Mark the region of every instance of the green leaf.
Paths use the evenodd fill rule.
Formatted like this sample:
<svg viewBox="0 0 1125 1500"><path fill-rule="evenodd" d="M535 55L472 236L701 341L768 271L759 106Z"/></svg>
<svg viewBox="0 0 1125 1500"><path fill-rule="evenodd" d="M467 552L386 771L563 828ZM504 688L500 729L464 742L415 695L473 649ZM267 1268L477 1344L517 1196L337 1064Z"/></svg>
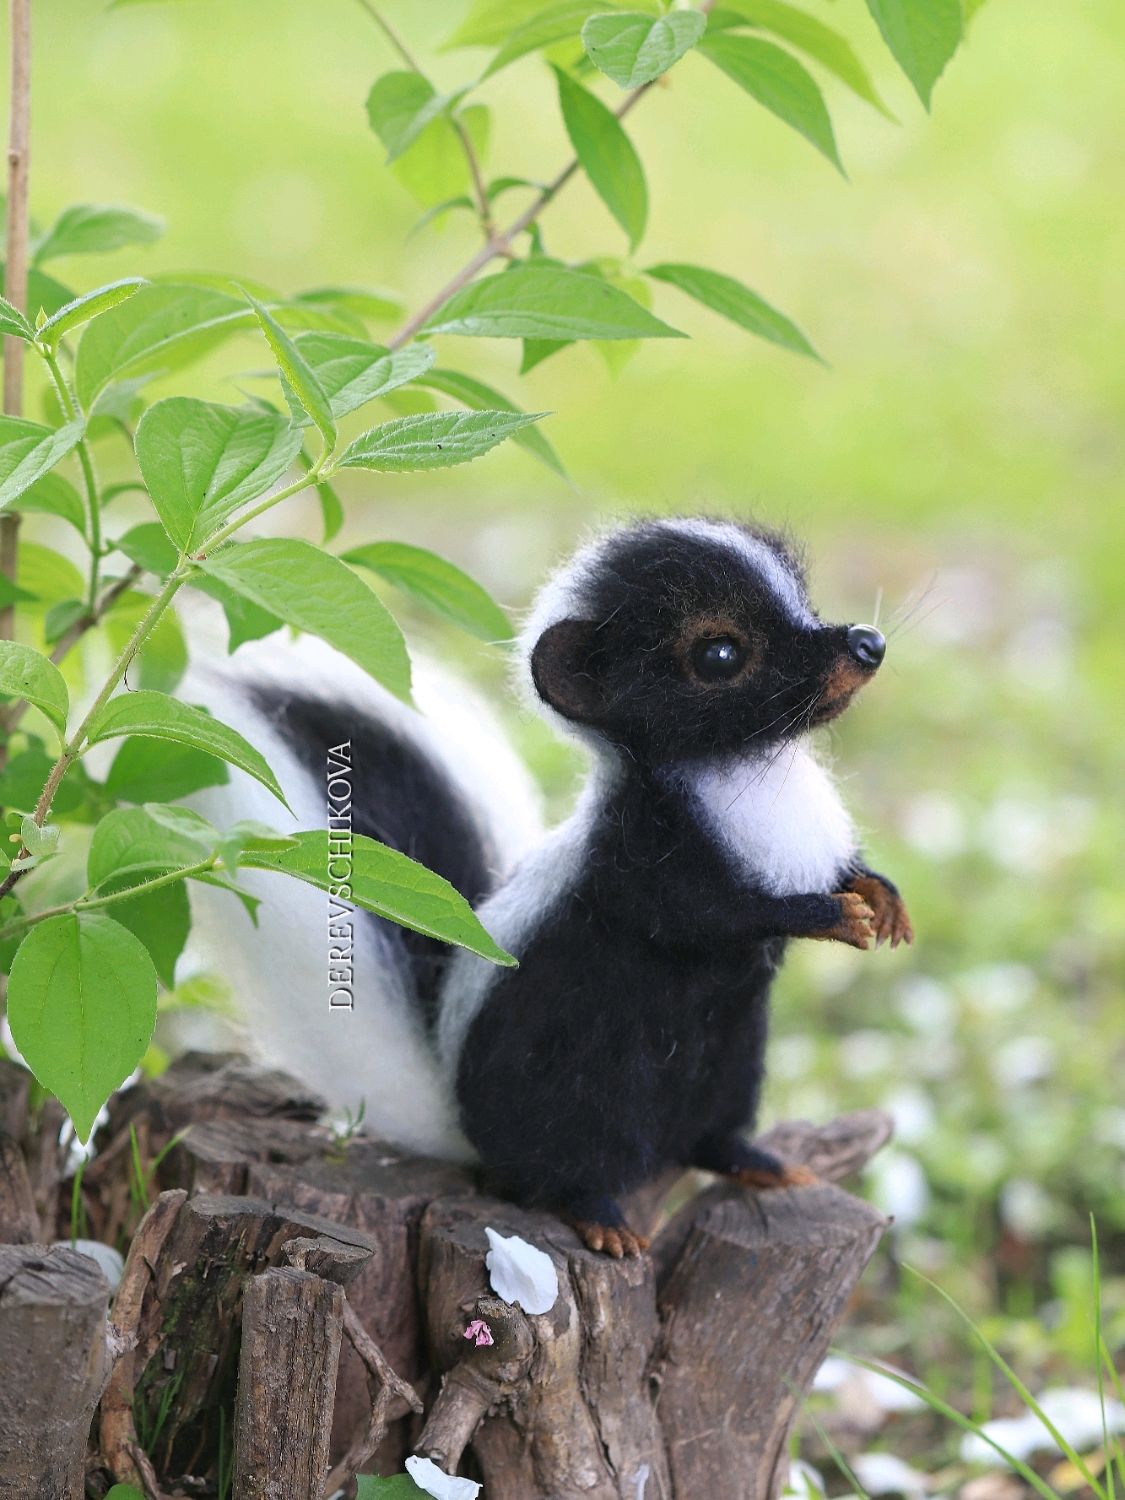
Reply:
<svg viewBox="0 0 1125 1500"><path fill-rule="evenodd" d="M261 496L283 476L301 448L300 429L280 415L216 405L187 397L174 397L157 403L146 412L138 427L135 446L141 472L168 535L183 552L195 552L243 505Z"/></svg>
<svg viewBox="0 0 1125 1500"><path fill-rule="evenodd" d="M424 208L469 189L472 184L469 169L452 121L443 113L426 125L409 150L393 163L390 170L400 183ZM458 123L469 136L479 161L486 160L490 123L490 114L484 105L471 105L458 111Z"/></svg>
<svg viewBox="0 0 1125 1500"><path fill-rule="evenodd" d="M82 595L85 587L85 579L70 560L54 550L21 538L19 549L17 583L31 598L26 607L29 612L44 612L60 600Z"/></svg>
<svg viewBox="0 0 1125 1500"><path fill-rule="evenodd" d="M447 619L484 641L494 643L510 640L513 634L509 620L487 592L470 577L448 561L425 549L401 543L383 542L354 548L341 555L343 561L372 571L425 603Z"/></svg>
<svg viewBox="0 0 1125 1500"><path fill-rule="evenodd" d="M511 966L515 961L490 938L466 900L446 880L401 853L362 835L352 834L351 871L345 878L351 887L351 900L365 909L428 936L466 948L494 962ZM329 835L324 829L296 834L296 847L283 851L248 851L242 862L248 867L275 871L295 877L326 891L340 883L329 871L337 867L329 856Z"/></svg>
<svg viewBox="0 0 1125 1500"><path fill-rule="evenodd" d="M865 67L845 38L815 17L782 0L723 0L723 7L753 25L774 33L822 65L855 93L890 119L894 118L878 93Z"/></svg>
<svg viewBox="0 0 1125 1500"><path fill-rule="evenodd" d="M101 913L57 915L33 927L17 951L8 985L8 1018L17 1047L40 1083L58 1097L70 1114L80 1141L87 1141L101 1106L139 1063L155 1027L157 978L153 963L142 943L124 928Z"/></svg>
<svg viewBox="0 0 1125 1500"><path fill-rule="evenodd" d="M143 1500L141 1493L129 1484L115 1484L107 1493L105 1500ZM140 3L140 0L111 0L111 8L117 8L125 4Z"/></svg>
<svg viewBox="0 0 1125 1500"><path fill-rule="evenodd" d="M438 391L475 410L520 411L517 407L500 392L473 377L457 371L443 369L430 371L416 380L418 384ZM512 441L537 457L548 467L561 476L566 477L564 468L551 444L535 426L519 429L512 436Z"/></svg>
<svg viewBox="0 0 1125 1500"><path fill-rule="evenodd" d="M634 90L658 78L698 43L706 28L706 17L696 10L673 11L657 19L638 12L612 13L591 16L582 29L582 41L590 61L623 89Z"/></svg>
<svg viewBox="0 0 1125 1500"><path fill-rule="evenodd" d="M105 786L107 793L116 800L139 804L150 802L174 802L205 788L228 783L229 773L225 763L206 753L181 743L142 736L125 738L106 776Z"/></svg>
<svg viewBox="0 0 1125 1500"><path fill-rule="evenodd" d="M356 1500L426 1500L426 1492L420 1489L408 1473L403 1473L387 1477L365 1475L357 1476L358 1487ZM106 1500L111 1500L112 1493Z"/></svg>
<svg viewBox="0 0 1125 1500"><path fill-rule="evenodd" d="M144 689L117 695L108 701L89 728L87 741L91 745L124 735L140 735L169 740L203 751L240 768L270 790L284 806L288 806L276 777L260 753L240 734L201 709L157 692Z"/></svg>
<svg viewBox="0 0 1125 1500"><path fill-rule="evenodd" d="M284 622L277 616L238 594L217 580L196 571L191 578L192 585L218 602L222 608L228 628L228 653L232 654L245 642L264 638L282 628Z"/></svg>
<svg viewBox="0 0 1125 1500"><path fill-rule="evenodd" d="M483 410L471 412L424 413L390 420L360 436L347 448L338 461L339 467L356 467L385 472L406 472L451 467L477 458L496 446L521 428L540 419L545 413L530 414Z"/></svg>
<svg viewBox="0 0 1125 1500"><path fill-rule="evenodd" d="M20 338L30 342L35 339L35 331L23 313L4 298L0 296L0 335L8 335Z"/></svg>
<svg viewBox="0 0 1125 1500"><path fill-rule="evenodd" d="M529 18L509 34L483 74L487 78L526 55L572 37L577 39L586 20L597 7L588 0L559 0Z"/></svg>
<svg viewBox="0 0 1125 1500"><path fill-rule="evenodd" d="M665 263L649 268L646 275L670 284L754 334L793 352L819 359L819 355L797 326L738 280L717 272L686 264Z"/></svg>
<svg viewBox="0 0 1125 1500"><path fill-rule="evenodd" d="M627 135L612 111L568 74L556 67L560 105L567 131L579 160L592 185L628 236L631 251L635 249L643 234L648 212L647 188L641 162Z"/></svg>
<svg viewBox="0 0 1125 1500"><path fill-rule="evenodd" d="M165 228L163 220L127 207L95 205L76 205L64 211L35 247L34 261L37 265L54 258L67 255L111 252L126 247L152 243L161 237Z"/></svg>
<svg viewBox="0 0 1125 1500"><path fill-rule="evenodd" d="M84 431L84 422L72 421L60 428L53 429L10 416L0 416L0 510L7 508L76 446Z"/></svg>
<svg viewBox="0 0 1125 1500"><path fill-rule="evenodd" d="M468 336L540 339L593 339L683 337L682 333L668 326L603 279L559 266L522 263L503 273L471 283L447 301L426 325L425 332L462 334Z"/></svg>
<svg viewBox="0 0 1125 1500"><path fill-rule="evenodd" d="M190 904L185 880L115 902L106 909L106 914L127 929L143 944L151 959L161 984L170 989L174 984L174 968L186 944L191 925Z"/></svg>
<svg viewBox="0 0 1125 1500"><path fill-rule="evenodd" d="M171 543L163 526L155 522L148 522L133 527L124 535L113 542L114 547L143 569L160 577L165 577L175 569L179 560L179 554L175 546Z"/></svg>
<svg viewBox="0 0 1125 1500"><path fill-rule="evenodd" d="M463 47L500 45L514 32L525 25L544 9L543 0L473 0L467 13L458 27L442 45L441 50L452 50ZM591 0L587 9L588 14L599 7Z"/></svg>
<svg viewBox="0 0 1125 1500"><path fill-rule="evenodd" d="M141 287L148 284L141 278L126 278L93 290L65 304L42 324L38 331L39 340L52 349L56 348L61 338L75 328L91 321L101 314L131 298Z"/></svg>
<svg viewBox="0 0 1125 1500"><path fill-rule="evenodd" d="M264 306L248 294L248 298L273 353L283 377L283 383L295 396L301 412L306 413L321 433L326 452L331 452L336 442L336 428L328 398L317 377L294 342Z"/></svg>
<svg viewBox="0 0 1125 1500"><path fill-rule="evenodd" d="M36 480L20 497L19 509L22 513L36 512L56 515L65 520L78 531L80 535L85 536L86 510L81 498L72 484L58 473L51 472Z"/></svg>
<svg viewBox="0 0 1125 1500"><path fill-rule="evenodd" d="M914 87L925 107L929 110L933 87L961 41L963 24L960 0L866 0L867 6L893 56Z"/></svg>
<svg viewBox="0 0 1125 1500"><path fill-rule="evenodd" d="M699 51L767 109L805 137L843 173L830 118L818 85L802 64L784 50L766 41L722 32L704 39Z"/></svg>
<svg viewBox="0 0 1125 1500"><path fill-rule="evenodd" d="M75 371L76 394L87 411L102 388L125 375L145 373L152 376L205 352L254 318L242 298L207 287L176 284L153 284L143 288L127 302L109 311L87 327L78 346Z"/></svg>
<svg viewBox="0 0 1125 1500"><path fill-rule="evenodd" d="M323 527L322 544L327 545L342 529L345 518L343 507L335 488L328 481L322 481L316 485L316 492L321 509Z"/></svg>
<svg viewBox="0 0 1125 1500"><path fill-rule="evenodd" d="M94 831L87 857L87 881L93 891L108 883L130 877L130 884L170 871L189 867L207 860L217 847L219 834L207 821L189 809L167 807L153 803L138 807L115 809L101 819Z"/></svg>
<svg viewBox="0 0 1125 1500"><path fill-rule="evenodd" d="M46 611L43 624L46 643L54 645L74 624L88 616L88 607L85 601L78 598L58 602Z"/></svg>
<svg viewBox="0 0 1125 1500"><path fill-rule="evenodd" d="M431 345L415 343L393 353L381 346L341 334L310 332L298 335L295 341L297 348L318 381L329 402L332 416L341 418L367 402L418 378L432 366L436 354Z"/></svg>
<svg viewBox="0 0 1125 1500"><path fill-rule="evenodd" d="M398 71L386 74L379 78L371 88L366 103L370 126L387 150L387 163L393 162L414 143L430 123L448 111L465 94L463 89L448 95L438 95L422 75L414 71Z"/></svg>
<svg viewBox="0 0 1125 1500"><path fill-rule="evenodd" d="M224 550L200 564L202 572L289 624L320 637L346 655L403 700L410 702L410 666L401 632L376 595L339 560L307 542L287 539L260 539Z"/></svg>
<svg viewBox="0 0 1125 1500"><path fill-rule="evenodd" d="M293 299L295 303L343 311L365 320L384 322L399 317L402 312L402 303L396 294L376 289L330 286L307 290L299 294Z"/></svg>

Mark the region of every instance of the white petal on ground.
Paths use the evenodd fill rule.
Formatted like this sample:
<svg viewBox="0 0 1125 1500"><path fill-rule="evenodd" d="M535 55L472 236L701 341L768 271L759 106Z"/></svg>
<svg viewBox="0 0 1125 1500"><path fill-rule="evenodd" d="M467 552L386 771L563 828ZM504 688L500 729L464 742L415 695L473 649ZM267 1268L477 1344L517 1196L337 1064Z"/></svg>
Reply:
<svg viewBox="0 0 1125 1500"><path fill-rule="evenodd" d="M871 1495L900 1494L909 1497L924 1495L930 1486L929 1478L913 1468L903 1460L892 1454L875 1452L858 1456L850 1462L857 1478L867 1493Z"/></svg>
<svg viewBox="0 0 1125 1500"><path fill-rule="evenodd" d="M69 1240L56 1241L52 1248L71 1248L96 1262L109 1283L111 1290L116 1290L122 1278L124 1263L122 1256L116 1249L98 1241L77 1239L73 1243Z"/></svg>
<svg viewBox="0 0 1125 1500"><path fill-rule="evenodd" d="M789 1472L782 1493L784 1500L823 1500L825 1493L825 1485L821 1474L812 1466L798 1459L790 1463Z"/></svg>
<svg viewBox="0 0 1125 1500"><path fill-rule="evenodd" d="M961 1443L961 1456L965 1461L1000 1466L1006 1462L985 1440L985 1435L997 1443L1015 1458L1025 1462L1037 1453L1060 1452L1053 1438L1033 1412L1028 1411L1019 1417L994 1420L983 1425L981 1434L966 1434ZM1080 1388L1052 1388L1042 1393L1039 1403L1045 1414L1073 1447L1081 1453L1101 1444L1103 1435L1101 1406L1096 1392ZM1105 1425L1111 1436L1125 1431L1125 1405L1108 1399L1105 1404Z"/></svg>
<svg viewBox="0 0 1125 1500"><path fill-rule="evenodd" d="M524 1312L533 1315L545 1314L553 1306L558 1296L557 1272L549 1256L518 1236L504 1237L489 1227L484 1231L491 1247L485 1258L491 1285L496 1294L508 1303L519 1303Z"/></svg>
<svg viewBox="0 0 1125 1500"><path fill-rule="evenodd" d="M432 1460L413 1455L406 1459L406 1469L417 1486L436 1500L474 1500L481 1488L480 1484L466 1478L446 1475Z"/></svg>

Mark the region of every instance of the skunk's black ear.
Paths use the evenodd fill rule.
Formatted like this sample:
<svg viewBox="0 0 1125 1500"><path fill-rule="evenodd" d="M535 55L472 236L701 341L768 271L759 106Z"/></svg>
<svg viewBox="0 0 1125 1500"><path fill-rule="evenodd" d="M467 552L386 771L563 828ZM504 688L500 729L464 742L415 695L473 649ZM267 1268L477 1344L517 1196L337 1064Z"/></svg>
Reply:
<svg viewBox="0 0 1125 1500"><path fill-rule="evenodd" d="M531 654L531 672L535 688L546 704L568 719L581 723L594 724L603 714L605 705L601 685L592 667L592 660L596 627L592 622L573 619L565 619L548 627L536 643Z"/></svg>

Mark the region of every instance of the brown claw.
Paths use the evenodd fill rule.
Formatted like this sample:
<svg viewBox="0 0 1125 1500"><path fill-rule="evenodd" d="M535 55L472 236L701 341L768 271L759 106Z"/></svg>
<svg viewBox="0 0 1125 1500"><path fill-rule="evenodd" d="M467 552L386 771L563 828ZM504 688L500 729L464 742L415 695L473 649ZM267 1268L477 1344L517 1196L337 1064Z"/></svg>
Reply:
<svg viewBox="0 0 1125 1500"><path fill-rule="evenodd" d="M736 1179L741 1185L758 1191L762 1191L818 1185L819 1179L811 1169L802 1165L786 1165L777 1173L758 1168L745 1168L736 1174Z"/></svg>
<svg viewBox="0 0 1125 1500"><path fill-rule="evenodd" d="M889 940L892 950L903 942L909 945L913 940L914 934L905 904L898 894L890 890L879 880L870 876L856 876L849 884L848 891L858 895L871 909L877 948Z"/></svg>
<svg viewBox="0 0 1125 1500"><path fill-rule="evenodd" d="M578 1234L588 1248L596 1252L603 1252L617 1259L638 1257L649 1248L650 1241L647 1237L635 1234L625 1226L606 1226L591 1222L581 1221L574 1224Z"/></svg>
<svg viewBox="0 0 1125 1500"><path fill-rule="evenodd" d="M834 893L834 898L839 905L840 917L832 927L808 934L813 939L839 941L862 950L869 948L876 940L876 913L861 893L854 890Z"/></svg>

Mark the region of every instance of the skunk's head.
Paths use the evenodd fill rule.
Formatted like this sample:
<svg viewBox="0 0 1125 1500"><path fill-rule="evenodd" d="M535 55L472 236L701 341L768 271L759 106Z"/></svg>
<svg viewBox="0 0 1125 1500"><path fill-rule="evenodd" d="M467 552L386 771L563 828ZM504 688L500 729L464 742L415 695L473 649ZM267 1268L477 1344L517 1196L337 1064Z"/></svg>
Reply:
<svg viewBox="0 0 1125 1500"><path fill-rule="evenodd" d="M585 739L618 747L640 762L654 766L768 746L794 738L838 715L880 666L886 645L872 626L823 624L809 602L802 567L782 539L769 532L725 521L675 520L641 523L599 539L579 553L541 593L524 636L524 663L538 698Z"/></svg>

